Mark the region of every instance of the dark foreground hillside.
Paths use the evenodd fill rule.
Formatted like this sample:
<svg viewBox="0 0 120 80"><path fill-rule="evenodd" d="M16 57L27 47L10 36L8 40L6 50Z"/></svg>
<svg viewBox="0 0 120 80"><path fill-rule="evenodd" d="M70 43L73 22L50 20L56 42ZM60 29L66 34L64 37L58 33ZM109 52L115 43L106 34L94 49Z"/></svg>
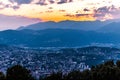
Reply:
<svg viewBox="0 0 120 80"><path fill-rule="evenodd" d="M82 72L78 70L78 71L76 70L75 72L74 70L66 74L64 74L61 72L53 73L49 75L48 75L45 77L41 76L39 80L120 80L120 60L115 63L111 60L112 61L108 61L102 64L96 65L97 66L92 66L91 70L86 70L82 71ZM32 78L31 72L27 69L19 65L18 65L11 67L7 69L6 75L4 75L1 71L0 74L0 80L36 80L33 76Z"/></svg>

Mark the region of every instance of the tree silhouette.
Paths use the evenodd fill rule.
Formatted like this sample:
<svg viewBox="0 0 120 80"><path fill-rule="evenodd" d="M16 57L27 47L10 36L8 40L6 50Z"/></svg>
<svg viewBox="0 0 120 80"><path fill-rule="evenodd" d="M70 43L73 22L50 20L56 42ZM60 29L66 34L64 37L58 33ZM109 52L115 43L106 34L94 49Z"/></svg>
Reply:
<svg viewBox="0 0 120 80"><path fill-rule="evenodd" d="M117 67L119 67L120 69L120 61L119 59L116 63Z"/></svg>
<svg viewBox="0 0 120 80"><path fill-rule="evenodd" d="M62 75L63 77L62 72L53 73L55 72L53 72L50 76L43 78L45 79L39 79L42 80L62 80Z"/></svg>
<svg viewBox="0 0 120 80"><path fill-rule="evenodd" d="M5 74L4 76L3 72L0 72L0 80L5 80Z"/></svg>
<svg viewBox="0 0 120 80"><path fill-rule="evenodd" d="M6 76L7 80L34 80L34 79L31 74L30 71L23 67L19 65L16 65L12 67L7 69L7 75Z"/></svg>

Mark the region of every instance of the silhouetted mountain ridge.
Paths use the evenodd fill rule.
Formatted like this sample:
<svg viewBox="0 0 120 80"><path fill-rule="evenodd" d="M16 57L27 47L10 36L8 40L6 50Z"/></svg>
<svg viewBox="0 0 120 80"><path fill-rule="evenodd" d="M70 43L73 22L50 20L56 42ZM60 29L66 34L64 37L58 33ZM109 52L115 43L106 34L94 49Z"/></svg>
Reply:
<svg viewBox="0 0 120 80"><path fill-rule="evenodd" d="M100 22L102 21L73 21L65 20L67 21L55 22L50 21L46 22L41 22L34 24L23 27L25 26L23 26L17 29L19 30L26 29L37 30L52 29L69 29L84 30L86 31L91 30L95 30L101 28L101 26L103 26L109 23L108 21Z"/></svg>
<svg viewBox="0 0 120 80"><path fill-rule="evenodd" d="M103 33L117 33L118 34L119 33L120 35L120 21L118 20L119 21L114 20L116 21L73 21L65 20L67 21L55 22L50 21L46 22L38 22L40 23L33 24L26 26L19 27L17 30L22 30L26 29L33 30L39 30L54 29L72 29L76 30L91 31L95 31Z"/></svg>

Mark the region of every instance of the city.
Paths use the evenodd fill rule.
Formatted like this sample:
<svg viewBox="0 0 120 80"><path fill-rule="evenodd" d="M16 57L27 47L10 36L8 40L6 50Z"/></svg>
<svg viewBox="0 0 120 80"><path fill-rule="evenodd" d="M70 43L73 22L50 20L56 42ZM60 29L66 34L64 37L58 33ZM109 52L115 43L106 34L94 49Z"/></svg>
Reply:
<svg viewBox="0 0 120 80"><path fill-rule="evenodd" d="M23 66L30 70L35 77L38 78L40 77L38 76L45 76L51 74L51 73L60 71L64 73L67 73L73 70L78 70L82 71L86 69L90 69L92 65L96 65L105 61L113 59L114 60L120 59L119 53L120 55L120 50L115 48L103 47L93 47L75 48L71 48L53 49L35 49L25 48L21 48L10 46L6 46L2 45L0 49L0 71L4 72L8 69L7 68L18 64Z"/></svg>

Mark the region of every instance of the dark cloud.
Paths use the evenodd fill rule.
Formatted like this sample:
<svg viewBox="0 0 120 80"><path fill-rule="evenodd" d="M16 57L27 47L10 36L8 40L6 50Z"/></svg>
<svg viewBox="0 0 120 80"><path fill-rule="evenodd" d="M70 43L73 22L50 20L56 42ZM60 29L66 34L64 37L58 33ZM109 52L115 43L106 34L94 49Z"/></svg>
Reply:
<svg viewBox="0 0 120 80"><path fill-rule="evenodd" d="M57 4L61 4L66 3L73 2L73 0L59 0L59 2L58 2L55 0L46 0L48 1L44 0L40 0L36 3L34 4L43 5L49 5L45 2L50 2L48 3L53 4L57 2ZM28 4L32 2L34 0L8 0L12 3L17 2L19 5L24 4Z"/></svg>
<svg viewBox="0 0 120 80"><path fill-rule="evenodd" d="M38 0L40 1L35 4L43 5L47 5L46 0Z"/></svg>
<svg viewBox="0 0 120 80"><path fill-rule="evenodd" d="M48 1L52 4L56 2L54 0L50 0Z"/></svg>
<svg viewBox="0 0 120 80"><path fill-rule="evenodd" d="M19 6L14 6L10 4L5 4L1 2L0 1L0 6L1 4L0 9L11 8L15 9L13 10L19 9Z"/></svg>
<svg viewBox="0 0 120 80"><path fill-rule="evenodd" d="M69 2L73 2L73 0L69 0Z"/></svg>
<svg viewBox="0 0 120 80"><path fill-rule="evenodd" d="M73 14L75 15L71 14L67 14L64 16L71 17L77 17L88 16L92 14Z"/></svg>
<svg viewBox="0 0 120 80"><path fill-rule="evenodd" d="M97 13L109 13L109 7L105 6L103 7L101 7L96 10Z"/></svg>
<svg viewBox="0 0 120 80"><path fill-rule="evenodd" d="M103 17L107 14L94 14L94 17Z"/></svg>
<svg viewBox="0 0 120 80"><path fill-rule="evenodd" d="M113 6L106 7L108 6L101 7L95 10L94 11L94 17L103 17L107 14L112 14L110 15L115 14L117 14L115 13L119 10L116 8L114 7L116 6L111 5Z"/></svg>
<svg viewBox="0 0 120 80"><path fill-rule="evenodd" d="M74 17L76 16L71 14L67 14L65 16L70 17Z"/></svg>
<svg viewBox="0 0 120 80"><path fill-rule="evenodd" d="M65 10L59 10L59 12L65 12Z"/></svg>
<svg viewBox="0 0 120 80"><path fill-rule="evenodd" d="M72 0L61 0L57 3L59 4L68 3L74 1Z"/></svg>
<svg viewBox="0 0 120 80"><path fill-rule="evenodd" d="M48 9L53 9L53 7L49 7Z"/></svg>
<svg viewBox="0 0 120 80"><path fill-rule="evenodd" d="M84 9L82 10L84 11L90 11L90 10L86 8Z"/></svg>
<svg viewBox="0 0 120 80"><path fill-rule="evenodd" d="M88 16L90 14L76 14L75 16L77 17L84 16Z"/></svg>
<svg viewBox="0 0 120 80"><path fill-rule="evenodd" d="M67 0L61 0L57 3L60 4L67 3Z"/></svg>
<svg viewBox="0 0 120 80"><path fill-rule="evenodd" d="M13 3L13 2L17 2L19 4L28 4L33 0L8 0Z"/></svg>
<svg viewBox="0 0 120 80"><path fill-rule="evenodd" d="M40 1L35 4L45 5L49 5L45 2L49 2L51 4L57 3L58 4L68 3L74 1L72 0L59 0L59 2L56 0L46 0L48 1L44 0L38 0Z"/></svg>
<svg viewBox="0 0 120 80"><path fill-rule="evenodd" d="M19 6L14 6L12 7L14 10L19 9Z"/></svg>

